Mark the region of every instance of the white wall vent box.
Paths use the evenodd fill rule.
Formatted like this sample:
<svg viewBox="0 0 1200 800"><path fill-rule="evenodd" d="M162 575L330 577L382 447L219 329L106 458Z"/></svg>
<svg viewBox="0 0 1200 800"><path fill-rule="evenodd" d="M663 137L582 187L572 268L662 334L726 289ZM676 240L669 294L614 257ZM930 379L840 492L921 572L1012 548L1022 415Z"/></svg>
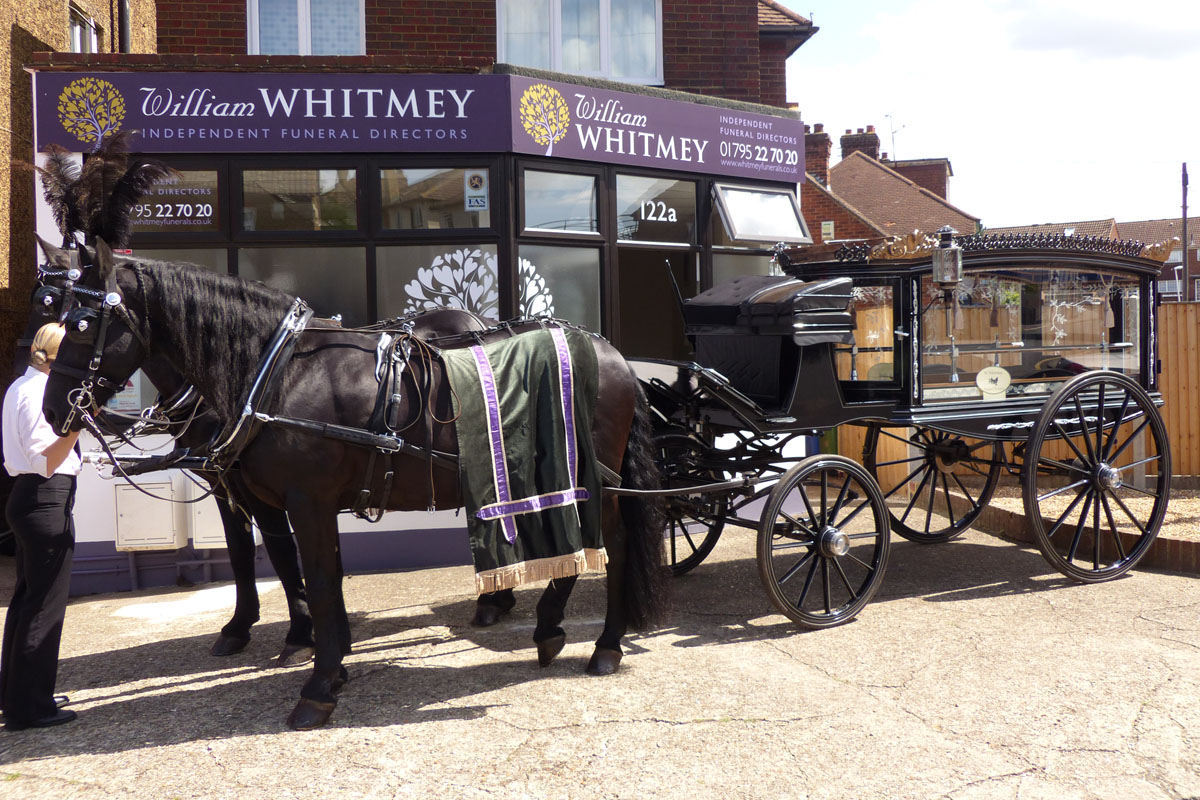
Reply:
<svg viewBox="0 0 1200 800"><path fill-rule="evenodd" d="M173 499L173 488L170 482L140 483L139 487L161 499L148 496L134 486L126 484L115 484L116 502L116 547L117 551L179 549L187 543L185 533L176 527L174 506L168 501Z"/></svg>

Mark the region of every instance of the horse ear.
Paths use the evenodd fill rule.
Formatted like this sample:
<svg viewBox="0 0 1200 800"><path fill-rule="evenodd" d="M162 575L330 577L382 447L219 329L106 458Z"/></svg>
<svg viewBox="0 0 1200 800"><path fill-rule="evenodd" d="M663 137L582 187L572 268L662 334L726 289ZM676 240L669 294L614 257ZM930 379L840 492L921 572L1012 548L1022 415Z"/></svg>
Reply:
<svg viewBox="0 0 1200 800"><path fill-rule="evenodd" d="M102 238L98 237L95 240L96 263L99 271L99 276L106 281L113 272L115 268L113 254L110 248Z"/></svg>
<svg viewBox="0 0 1200 800"><path fill-rule="evenodd" d="M68 259L64 250L51 244L35 233L35 237L47 261L64 269Z"/></svg>

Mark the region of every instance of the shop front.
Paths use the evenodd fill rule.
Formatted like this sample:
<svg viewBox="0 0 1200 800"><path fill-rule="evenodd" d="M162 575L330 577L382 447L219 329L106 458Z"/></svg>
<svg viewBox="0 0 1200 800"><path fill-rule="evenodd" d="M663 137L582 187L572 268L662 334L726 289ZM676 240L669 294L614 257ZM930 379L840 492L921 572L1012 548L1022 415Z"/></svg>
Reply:
<svg viewBox="0 0 1200 800"><path fill-rule="evenodd" d="M804 172L803 127L795 112L618 84L573 81L569 76L500 68L490 75L278 72L40 71L34 73L36 147L58 144L83 158L101 137L116 130L137 131L132 148L174 166L178 175L156 186L136 209L131 246L137 256L187 262L270 284L305 298L321 316L339 315L347 327L448 304L498 319L522 315L552 315L603 333L628 356L689 358L678 301L732 276L767 273L771 245L809 241L796 190ZM200 531L217 517L202 504L176 507L126 498L127 491L86 469L79 500L80 591L169 581L203 561L206 577L222 567L196 550L220 537ZM461 517L438 514L390 514L374 527L346 519L343 556L350 571L467 562ZM179 500L195 493L183 475L164 473L144 479ZM153 402L154 388L139 377L115 402L134 409ZM58 236L47 208L39 210L38 232L50 241ZM123 526L151 541L124 537Z"/></svg>

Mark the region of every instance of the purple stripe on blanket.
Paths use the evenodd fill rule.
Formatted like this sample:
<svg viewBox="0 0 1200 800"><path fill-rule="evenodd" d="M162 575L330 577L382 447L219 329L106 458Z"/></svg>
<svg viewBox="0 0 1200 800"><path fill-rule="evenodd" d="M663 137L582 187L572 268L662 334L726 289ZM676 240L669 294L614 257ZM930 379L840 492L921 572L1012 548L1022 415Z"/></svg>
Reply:
<svg viewBox="0 0 1200 800"><path fill-rule="evenodd" d="M475 345L470 348L479 374L487 411L489 440L492 456L494 480L498 500L503 503L511 501L501 427L499 403L494 375L482 346ZM511 545L515 540L517 533L515 523L511 517L503 517L502 522L505 537Z"/></svg>
<svg viewBox="0 0 1200 800"><path fill-rule="evenodd" d="M572 504L580 500L586 500L590 498L590 494L586 489L578 488L573 490L567 490L506 503L498 503L483 507L477 512L476 516L481 519L488 520Z"/></svg>
<svg viewBox="0 0 1200 800"><path fill-rule="evenodd" d="M562 407L564 418L564 430L570 479L573 486L577 480L577 460L574 415L573 388L573 373L569 347L562 328L552 328L551 333L554 340L559 362Z"/></svg>

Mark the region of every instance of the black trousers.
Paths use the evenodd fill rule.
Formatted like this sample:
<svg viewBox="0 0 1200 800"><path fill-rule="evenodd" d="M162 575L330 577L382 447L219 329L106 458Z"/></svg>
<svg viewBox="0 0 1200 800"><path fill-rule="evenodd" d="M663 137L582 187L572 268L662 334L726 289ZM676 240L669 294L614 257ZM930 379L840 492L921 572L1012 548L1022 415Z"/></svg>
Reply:
<svg viewBox="0 0 1200 800"><path fill-rule="evenodd" d="M55 475L48 479L35 474L24 474L17 477L6 506L6 517L16 539L16 583L4 626L3 648L0 652L0 707L7 721L28 722L55 714L54 694L62 629L68 597L75 534L71 513L75 497L76 478L66 475Z"/></svg>

